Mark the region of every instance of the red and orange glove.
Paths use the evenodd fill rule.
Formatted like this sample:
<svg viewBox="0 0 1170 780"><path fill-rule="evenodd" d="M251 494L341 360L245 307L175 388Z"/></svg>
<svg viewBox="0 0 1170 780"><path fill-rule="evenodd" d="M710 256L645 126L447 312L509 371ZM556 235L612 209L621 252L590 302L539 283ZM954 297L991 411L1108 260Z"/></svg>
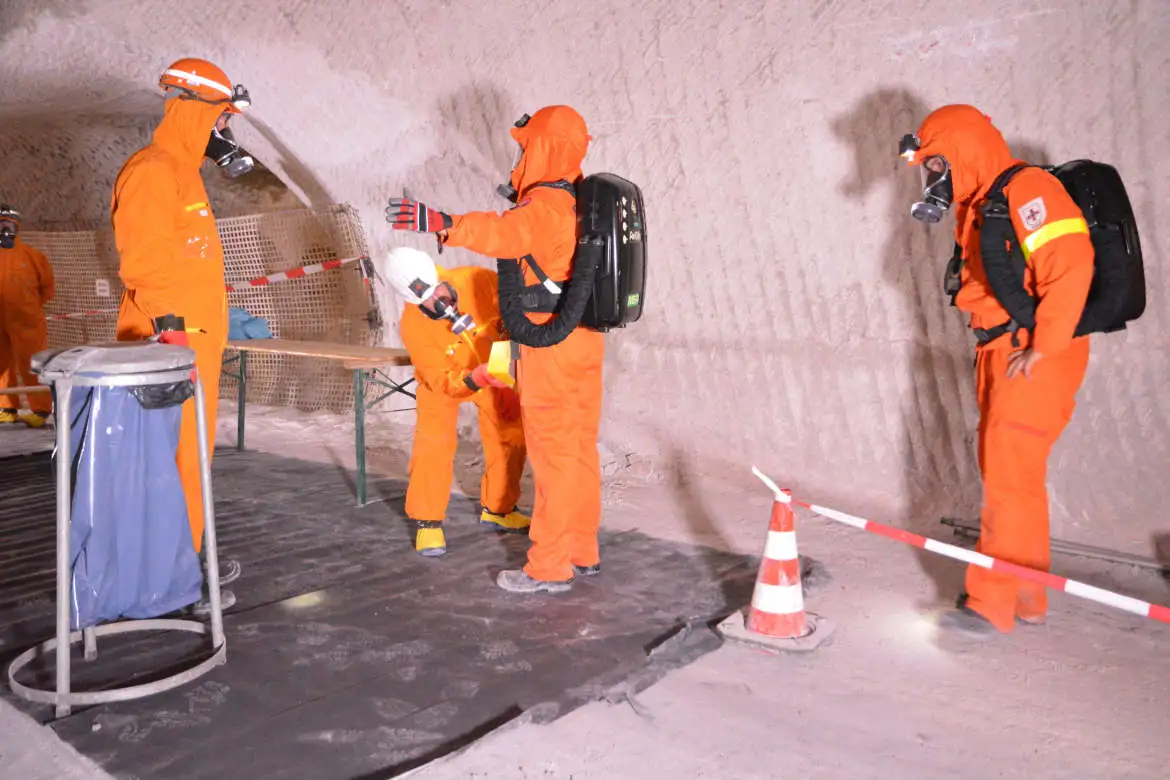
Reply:
<svg viewBox="0 0 1170 780"><path fill-rule="evenodd" d="M486 363L481 363L474 368L469 375L470 383L475 385L479 389L483 389L490 386L492 387L508 389L507 385L493 377L488 371Z"/></svg>
<svg viewBox="0 0 1170 780"><path fill-rule="evenodd" d="M391 197L385 211L386 219L394 229L403 230L411 230L422 233L438 233L452 226L453 221L449 214L430 208L423 203L404 197Z"/></svg>
<svg viewBox="0 0 1170 780"><path fill-rule="evenodd" d="M520 418L521 408L518 395L512 388L498 388L495 393L494 403L498 416L502 421L511 422Z"/></svg>

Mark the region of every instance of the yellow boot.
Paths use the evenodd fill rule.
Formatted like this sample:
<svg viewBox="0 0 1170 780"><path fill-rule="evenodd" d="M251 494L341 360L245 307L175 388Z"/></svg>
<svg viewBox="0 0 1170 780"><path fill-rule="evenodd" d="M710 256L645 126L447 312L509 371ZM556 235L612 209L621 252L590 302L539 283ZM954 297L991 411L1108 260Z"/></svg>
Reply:
<svg viewBox="0 0 1170 780"><path fill-rule="evenodd" d="M417 528L415 544L416 552L426 557L438 557L446 554L445 537L440 522L426 521L416 521Z"/></svg>
<svg viewBox="0 0 1170 780"><path fill-rule="evenodd" d="M48 415L40 412L31 412L29 413L23 413L19 415L19 420L32 428L42 428L46 423Z"/></svg>
<svg viewBox="0 0 1170 780"><path fill-rule="evenodd" d="M16 423L20 419L15 409L0 409L0 424L5 423Z"/></svg>
<svg viewBox="0 0 1170 780"><path fill-rule="evenodd" d="M522 513L515 508L505 515L494 513L483 507L479 524L491 527L497 530L512 533L527 533L531 522L530 517Z"/></svg>

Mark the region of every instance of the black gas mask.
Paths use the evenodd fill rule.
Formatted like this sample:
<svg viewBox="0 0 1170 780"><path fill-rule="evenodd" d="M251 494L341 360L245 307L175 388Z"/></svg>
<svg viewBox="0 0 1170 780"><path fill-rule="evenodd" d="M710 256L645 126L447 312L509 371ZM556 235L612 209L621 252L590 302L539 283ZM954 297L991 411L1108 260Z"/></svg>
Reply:
<svg viewBox="0 0 1170 780"><path fill-rule="evenodd" d="M433 309L422 306L419 307L425 315L434 320L448 319L452 324L451 329L453 334L459 335L475 327L474 321L469 314L460 314L457 304L458 294L449 283L444 282L440 286L448 292L450 299L435 297L432 304Z"/></svg>
<svg viewBox="0 0 1170 780"><path fill-rule="evenodd" d="M223 172L227 178L236 178L252 170L254 163L253 158L244 152L235 140L230 129L225 127L221 132L218 128L213 128L205 151L205 156L213 161Z"/></svg>
<svg viewBox="0 0 1170 780"><path fill-rule="evenodd" d="M953 178L950 164L943 156L932 156L920 163L923 188L923 198L911 206L911 216L919 221L930 224L939 222L952 204L954 196L953 191ZM921 148L920 140L912 134L906 134L900 142L899 151L900 156L910 156ZM935 169L941 166L941 170Z"/></svg>
<svg viewBox="0 0 1170 780"><path fill-rule="evenodd" d="M15 246L15 241L19 228L17 221L18 213L12 208L4 204L0 204L0 249L13 249Z"/></svg>
<svg viewBox="0 0 1170 780"><path fill-rule="evenodd" d="M518 199L519 193L510 181L497 187L497 192L511 203L516 203ZM527 113L526 113L514 123L514 127L525 127L531 118ZM523 156L523 149L521 149L511 170L514 170L519 163Z"/></svg>

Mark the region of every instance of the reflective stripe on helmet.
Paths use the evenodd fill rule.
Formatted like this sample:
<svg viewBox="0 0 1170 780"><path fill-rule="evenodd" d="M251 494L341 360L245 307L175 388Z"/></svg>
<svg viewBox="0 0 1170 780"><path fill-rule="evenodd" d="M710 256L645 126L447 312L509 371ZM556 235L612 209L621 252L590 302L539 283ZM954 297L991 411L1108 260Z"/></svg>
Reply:
<svg viewBox="0 0 1170 780"><path fill-rule="evenodd" d="M224 94L229 99L234 96L233 90L229 87L214 80L204 77L192 72L175 69L167 69L164 74L180 79L197 86L206 86Z"/></svg>

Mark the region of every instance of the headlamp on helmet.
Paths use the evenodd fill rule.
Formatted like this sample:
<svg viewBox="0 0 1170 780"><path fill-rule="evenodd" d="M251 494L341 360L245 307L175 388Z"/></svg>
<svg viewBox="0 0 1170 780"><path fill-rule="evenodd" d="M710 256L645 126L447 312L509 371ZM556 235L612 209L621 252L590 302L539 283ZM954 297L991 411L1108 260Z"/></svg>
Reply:
<svg viewBox="0 0 1170 780"><path fill-rule="evenodd" d="M236 84L233 88L233 92L231 102L233 106L242 112L251 106L250 94L247 89L241 84Z"/></svg>
<svg viewBox="0 0 1170 780"><path fill-rule="evenodd" d="M898 155L914 163L916 153L921 149L921 141L913 134L905 134L902 138L899 144Z"/></svg>

